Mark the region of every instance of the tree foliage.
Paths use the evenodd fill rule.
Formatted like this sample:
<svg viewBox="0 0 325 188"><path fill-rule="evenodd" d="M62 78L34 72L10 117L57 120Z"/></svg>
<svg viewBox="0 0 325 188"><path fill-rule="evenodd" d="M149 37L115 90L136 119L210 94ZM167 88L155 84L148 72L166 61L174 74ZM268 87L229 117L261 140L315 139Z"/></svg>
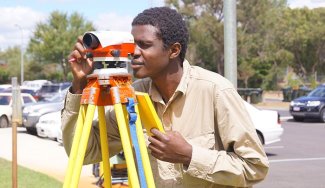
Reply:
<svg viewBox="0 0 325 188"><path fill-rule="evenodd" d="M276 89L276 82L282 79L286 73L284 71L287 66L294 67L295 72L300 74L301 76L311 74L317 70L325 73L324 59L325 15L324 8L314 9L288 9L286 0L237 0L237 50L239 87L262 87L266 89ZM184 18L189 26L190 34L189 52L187 58L191 61L210 70L223 74L224 60L223 53L224 49L223 34L223 1L219 0L165 0L166 4L175 8L184 15Z"/></svg>
<svg viewBox="0 0 325 188"><path fill-rule="evenodd" d="M282 36L281 44L286 50L290 51L293 55L293 62L291 65L294 69L297 74L304 78L305 77L314 74L317 70L324 71L325 61L325 9L321 8L312 10L305 8L301 9L286 9L280 20L281 22L281 28L277 34Z"/></svg>
<svg viewBox="0 0 325 188"><path fill-rule="evenodd" d="M20 80L20 76L21 58L21 51L20 47L17 46L11 47L2 52L0 51L1 68L0 69L0 83L2 84L6 84L10 83L10 77L17 77L19 81Z"/></svg>
<svg viewBox="0 0 325 188"><path fill-rule="evenodd" d="M239 87L261 87L265 89L277 89L277 81L282 80L287 75L286 68L291 66L296 74L305 79L315 74L325 75L325 8L309 9L305 8L293 9L288 8L286 0L237 0L237 51ZM65 80L70 77L66 60L78 36L89 30L94 30L93 25L77 13L69 15L54 10L46 22L37 24L35 31L28 45L25 61L25 78L32 79L44 79ZM223 0L165 0L166 5L177 9L184 17L189 29L190 39L187 56L191 63L198 65L223 75L224 67L224 55ZM20 76L20 50L17 46L0 53L0 61L8 63L0 72L0 82L5 82L6 76Z"/></svg>
<svg viewBox="0 0 325 188"><path fill-rule="evenodd" d="M91 22L85 21L83 17L77 13L73 13L73 14L69 16L65 13L62 13L58 11L51 12L51 14L47 22L37 24L34 34L31 38L27 50L34 62L31 64L35 67L37 63L44 67L47 64L52 64L59 65L60 69L63 70L63 80L67 80L68 68L66 58L70 52L78 36L89 30L95 30ZM51 74L57 75L57 68L53 67L52 73L48 73L51 78ZM32 71L33 66L29 68Z"/></svg>
<svg viewBox="0 0 325 188"><path fill-rule="evenodd" d="M222 0L183 0L179 1L175 0L169 0L165 2L173 7L175 7L179 12L183 14L187 24L188 24L190 36L190 41L187 58L193 63L213 71L223 74L224 65L223 64L224 60L223 41L223 26L222 22L223 18L223 7Z"/></svg>

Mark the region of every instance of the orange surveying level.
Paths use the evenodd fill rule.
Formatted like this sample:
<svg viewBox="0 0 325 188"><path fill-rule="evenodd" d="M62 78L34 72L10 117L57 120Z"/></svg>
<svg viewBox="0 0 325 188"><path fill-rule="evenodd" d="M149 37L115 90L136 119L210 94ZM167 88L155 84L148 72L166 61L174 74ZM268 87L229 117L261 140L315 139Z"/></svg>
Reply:
<svg viewBox="0 0 325 188"><path fill-rule="evenodd" d="M107 133L106 125L104 107L110 105L114 106L120 135L128 172L129 186L134 188L143 187L155 187L154 181L143 133L143 127L150 133L150 129L155 128L164 132L162 125L149 97L146 93L135 92L131 84L132 82L131 77L126 68L128 62L130 63L134 48L133 38L131 34L123 32L106 31L104 32L89 32L83 35L83 42L88 52L88 56L93 58L95 67L93 73L87 76L87 85L82 94L77 124L70 154L68 168L63 187L66 188L76 188L78 184L87 146L93 118L97 107L98 113L100 136L101 147L104 171L104 188L111 187L111 177Z"/></svg>

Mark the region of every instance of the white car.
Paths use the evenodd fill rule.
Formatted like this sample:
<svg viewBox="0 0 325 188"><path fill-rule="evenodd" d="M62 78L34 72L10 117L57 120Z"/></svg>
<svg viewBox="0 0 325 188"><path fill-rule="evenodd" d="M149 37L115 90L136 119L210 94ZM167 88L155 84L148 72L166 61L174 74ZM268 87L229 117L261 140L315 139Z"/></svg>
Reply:
<svg viewBox="0 0 325 188"><path fill-rule="evenodd" d="M12 93L0 93L0 128L5 128L10 126L10 124L12 116ZM36 103L36 101L33 97L32 95L25 93L21 93L22 106L26 104L32 103Z"/></svg>
<svg viewBox="0 0 325 188"><path fill-rule="evenodd" d="M24 81L21 87L23 87L34 90L34 91L38 91L42 86L42 85L46 84L50 84L53 82L46 80L33 80L31 81Z"/></svg>
<svg viewBox="0 0 325 188"><path fill-rule="evenodd" d="M259 138L262 144L266 145L277 142L281 140L281 136L283 133L283 129L281 126L280 117L277 111L271 110L260 110L245 101L244 102L247 110L250 115L257 132ZM46 137L51 139L55 139L62 143L61 120L61 110L56 112L52 112L41 116L39 121L36 125L37 132L38 136L42 137Z"/></svg>
<svg viewBox="0 0 325 188"><path fill-rule="evenodd" d="M40 137L47 138L61 142L62 142L61 122L61 111L55 111L57 112L52 112L41 116L36 126L37 135Z"/></svg>
<svg viewBox="0 0 325 188"><path fill-rule="evenodd" d="M10 84L1 84L0 86L0 90L1 92L8 89L12 87L12 85Z"/></svg>
<svg viewBox="0 0 325 188"><path fill-rule="evenodd" d="M265 145L277 142L281 140L280 138L283 133L283 129L281 126L280 117L277 111L271 110L260 110L245 101L244 101L246 108L248 111L254 124L259 138L262 144Z"/></svg>

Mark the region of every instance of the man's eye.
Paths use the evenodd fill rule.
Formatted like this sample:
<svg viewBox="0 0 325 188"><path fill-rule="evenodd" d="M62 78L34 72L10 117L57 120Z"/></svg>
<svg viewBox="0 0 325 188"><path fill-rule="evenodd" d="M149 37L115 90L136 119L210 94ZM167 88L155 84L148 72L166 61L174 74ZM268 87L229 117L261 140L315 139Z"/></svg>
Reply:
<svg viewBox="0 0 325 188"><path fill-rule="evenodd" d="M143 49L149 48L151 45L147 43L140 42L139 44L138 42L138 46Z"/></svg>

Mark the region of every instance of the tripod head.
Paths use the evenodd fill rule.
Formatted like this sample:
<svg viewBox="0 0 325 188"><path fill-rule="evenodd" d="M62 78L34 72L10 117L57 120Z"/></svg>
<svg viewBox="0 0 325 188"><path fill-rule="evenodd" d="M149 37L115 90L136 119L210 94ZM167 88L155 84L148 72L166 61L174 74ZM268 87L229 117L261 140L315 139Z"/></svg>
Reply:
<svg viewBox="0 0 325 188"><path fill-rule="evenodd" d="M111 105L116 103L115 98L124 103L128 102L128 98L135 98L134 90L131 85L132 81L131 76L128 72L127 67L131 62L134 53L135 47L133 36L129 32L106 31L94 31L92 32L86 32L83 37L83 43L86 50L86 54L88 58L92 58L94 62L94 70L91 74L87 76L87 86L84 88L81 100L81 104L87 103L101 105Z"/></svg>
<svg viewBox="0 0 325 188"><path fill-rule="evenodd" d="M83 43L86 49L88 58L93 58L94 62L94 69L111 68L126 68L127 64L130 62L134 52L135 47L134 42L133 36L127 32L111 31L94 31L90 32L86 32L83 37Z"/></svg>

